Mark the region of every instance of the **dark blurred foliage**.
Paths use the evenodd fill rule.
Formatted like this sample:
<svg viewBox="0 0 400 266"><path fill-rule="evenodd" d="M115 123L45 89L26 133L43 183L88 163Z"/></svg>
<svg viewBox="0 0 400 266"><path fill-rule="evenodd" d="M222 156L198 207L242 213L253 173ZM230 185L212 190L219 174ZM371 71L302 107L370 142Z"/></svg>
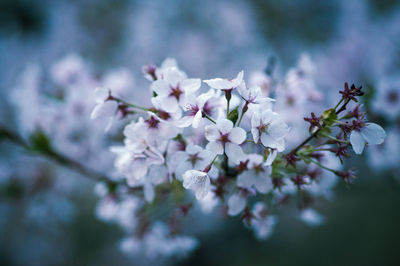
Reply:
<svg viewBox="0 0 400 266"><path fill-rule="evenodd" d="M92 37L88 39L89 47L96 47L96 49L91 49L85 52L91 57L97 58L101 64L109 63L113 55L119 51L118 46L123 41L124 25L124 19L120 19L126 16L126 9L128 2L127 0L115 0L111 1L105 0L90 0L86 1L83 1L78 15L83 29Z"/></svg>
<svg viewBox="0 0 400 266"><path fill-rule="evenodd" d="M400 1L396 0L369 0L370 4L371 13L375 13L378 15L384 15L385 13L389 13L395 9L396 7L400 6Z"/></svg>
<svg viewBox="0 0 400 266"><path fill-rule="evenodd" d="M302 1L300 5L298 2L288 0L280 1L278 5L274 0L253 0L254 10L257 15L258 23L264 35L272 42L275 49L283 56L282 60L290 60L285 55L285 49L289 49L293 46L293 42L296 42L296 45L308 45L323 44L328 42L335 30L335 24L339 10L338 2L334 1L328 1L308 0Z"/></svg>
<svg viewBox="0 0 400 266"><path fill-rule="evenodd" d="M19 34L23 36L29 35L27 36L41 35L44 30L44 26L46 19L45 9L44 9L39 1L19 0L2 0L0 3L0 32L8 34Z"/></svg>

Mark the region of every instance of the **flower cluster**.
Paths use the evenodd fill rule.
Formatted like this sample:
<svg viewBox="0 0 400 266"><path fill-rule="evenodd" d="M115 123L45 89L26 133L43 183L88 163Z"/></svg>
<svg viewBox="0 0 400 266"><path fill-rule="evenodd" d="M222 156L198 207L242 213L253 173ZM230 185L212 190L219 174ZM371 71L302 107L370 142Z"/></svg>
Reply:
<svg viewBox="0 0 400 266"><path fill-rule="evenodd" d="M111 121L122 105L125 114L132 115L132 121L123 129L124 145L111 147L111 151L116 155L115 166L121 177L113 182L106 195L116 201L118 194L113 186L125 188L124 196L138 197L142 195L146 202L143 206L163 206L168 199L176 194L183 195L173 204L184 217L197 203L204 209L209 211L218 205L224 206L227 215L240 217L247 226L253 229L258 238L265 238L270 235L277 220L274 209L294 196L300 197L300 218L312 226L320 224L325 219L312 208L312 197L330 197L332 188L340 177L348 184L355 179L355 170L342 170L343 160L349 156L349 146L359 155L367 144L381 144L385 137L385 132L379 125L367 122L360 106L355 106L348 114L343 114L363 93L362 88L346 84L340 92L342 98L334 108L328 109L318 116L313 113L303 119L310 124L308 137L297 146L287 143L291 121L282 117L277 111L282 104L269 97L272 91L263 89L255 83L247 87L242 70L233 78L217 78L204 80L188 77L178 66L174 59L166 59L159 67L148 65L143 68L146 78L150 81L151 107L146 107L126 102L106 88L96 88L97 104L91 116ZM279 97L286 97L300 86L309 86L309 96L314 100L321 100L305 70L289 72L287 79L278 86L279 90L274 93ZM140 227L139 235L152 234L152 221L147 221L145 227ZM138 238L131 238L123 243L124 250L132 250ZM310 69L307 59L303 59L303 68ZM293 106L298 99L293 98L289 105ZM195 201L191 197L185 190L193 192Z"/></svg>
<svg viewBox="0 0 400 266"><path fill-rule="evenodd" d="M308 56L302 56L297 67L290 70L283 80L276 79L271 68L246 82L243 70L232 78L217 78L204 80L189 77L178 66L174 59L167 59L159 66L148 65L143 68L145 78L149 81L148 100L137 104L139 97L130 89L133 85L129 72L121 70L96 79L86 69L81 61L72 56L52 67L52 78L61 95L54 95L58 103L40 96L38 83L30 82L31 86L23 86L15 92L15 103L25 111L20 113L23 127L18 134L0 126L0 136L99 181L94 189L99 199L96 209L97 217L106 222L118 224L126 234L120 245L121 250L132 255L142 255L146 257L184 256L199 245L194 237L184 235L185 217L211 213L215 209L226 216L237 216L260 240L269 237L278 221L277 210L295 200L298 207L296 216L310 226L319 226L326 219L315 210L315 204L320 197L331 198L333 188L341 179L348 186L357 178L355 169L344 170L346 160L352 151L361 155L366 145L381 144L387 135L381 126L367 121L365 107L359 104L364 92L361 87L345 84L335 107L319 112L323 105L323 99L313 81L314 67ZM21 94L29 94L37 105L34 112L27 109ZM38 71L34 68L28 71L27 79L38 79ZM388 137L394 143L398 143L391 132ZM189 234L196 234L196 226L192 226ZM58 128L52 127L53 123L63 124ZM399 159L393 157L393 165ZM380 151L386 154L386 148Z"/></svg>

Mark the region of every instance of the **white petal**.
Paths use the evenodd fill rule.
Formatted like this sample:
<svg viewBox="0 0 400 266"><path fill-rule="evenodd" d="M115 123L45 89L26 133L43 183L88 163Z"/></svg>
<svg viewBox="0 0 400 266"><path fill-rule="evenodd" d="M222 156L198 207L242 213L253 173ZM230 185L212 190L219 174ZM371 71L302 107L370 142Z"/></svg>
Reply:
<svg viewBox="0 0 400 266"><path fill-rule="evenodd" d="M318 226L324 223L325 219L322 215L315 211L314 209L309 208L304 210L303 210L300 215L300 219L308 225L312 227L317 226Z"/></svg>
<svg viewBox="0 0 400 266"><path fill-rule="evenodd" d="M151 85L151 90L157 93L158 96L167 96L170 90L169 84L164 80L159 80L161 79L154 81Z"/></svg>
<svg viewBox="0 0 400 266"><path fill-rule="evenodd" d="M236 128L233 128L229 135L229 140L234 143L237 144L241 144L246 138L246 131L239 127L234 127Z"/></svg>
<svg viewBox="0 0 400 266"><path fill-rule="evenodd" d="M245 171L245 172L239 175L237 179L237 186L245 188L250 188L253 184L254 183L253 173L250 173L250 171Z"/></svg>
<svg viewBox="0 0 400 266"><path fill-rule="evenodd" d="M200 122L202 118L202 112L199 110L194 117L193 120L192 124L193 128L198 128Z"/></svg>
<svg viewBox="0 0 400 266"><path fill-rule="evenodd" d="M277 139L277 138L281 138L285 136L289 131L289 127L283 121L279 121L275 120L276 121L272 122L268 128L268 131L271 136Z"/></svg>
<svg viewBox="0 0 400 266"><path fill-rule="evenodd" d="M140 179L146 175L148 171L148 164L144 161L141 159L135 159L131 165L131 170L132 168L134 172L132 174L135 178L136 179Z"/></svg>
<svg viewBox="0 0 400 266"><path fill-rule="evenodd" d="M205 138L209 141L215 141L220 138L220 134L216 126L214 125L209 125L205 127Z"/></svg>
<svg viewBox="0 0 400 266"><path fill-rule="evenodd" d="M261 137L261 143L266 147L276 148L277 144L276 140L272 137L269 135L265 133L262 133L260 139Z"/></svg>
<svg viewBox="0 0 400 266"><path fill-rule="evenodd" d="M242 148L239 146L235 144L231 143L226 143L225 146L225 152L229 159L230 160L235 164L238 164L244 158L244 154Z"/></svg>
<svg viewBox="0 0 400 266"><path fill-rule="evenodd" d="M262 124L265 125L271 122L275 116L274 114L275 113L270 110L266 110L262 112L261 116Z"/></svg>
<svg viewBox="0 0 400 266"><path fill-rule="evenodd" d="M200 147L201 146L190 144L186 147L186 152L191 155L193 155L201 152L202 151L204 150Z"/></svg>
<svg viewBox="0 0 400 266"><path fill-rule="evenodd" d="M229 198L228 203L228 213L230 216L234 216L240 213L245 208L246 204L246 199L239 196L240 195L234 194Z"/></svg>
<svg viewBox="0 0 400 266"><path fill-rule="evenodd" d="M231 87L231 83L230 81L226 79L216 78L217 79L204 80L204 82L210 86L212 88L223 90L224 89L230 89Z"/></svg>
<svg viewBox="0 0 400 266"><path fill-rule="evenodd" d="M219 155L223 154L223 146L220 142L212 141L207 144L206 149L210 151L215 154L221 154Z"/></svg>
<svg viewBox="0 0 400 266"><path fill-rule="evenodd" d="M97 103L101 103L105 101L109 96L109 90L105 88L103 88L99 87L95 89L94 94L94 98Z"/></svg>
<svg viewBox="0 0 400 266"><path fill-rule="evenodd" d="M201 171L195 170L187 170L183 175L183 187L187 189L189 189L194 185L201 181L200 178L207 175L206 173Z"/></svg>
<svg viewBox="0 0 400 266"><path fill-rule="evenodd" d="M114 116L118 108L118 104L114 101L106 101L106 102L96 105L91 114L91 119L106 118Z"/></svg>
<svg viewBox="0 0 400 266"><path fill-rule="evenodd" d="M181 88L187 93L193 93L199 89L201 85L201 80L199 79L185 79L187 80L183 80L180 85L181 85Z"/></svg>
<svg viewBox="0 0 400 266"><path fill-rule="evenodd" d="M169 85L175 87L182 81L185 79L186 79L186 74L175 67L167 69L164 74L164 79L168 84Z"/></svg>
<svg viewBox="0 0 400 266"><path fill-rule="evenodd" d="M264 174L265 175L260 175L255 177L255 188L261 193L266 193L272 190L273 186L271 178L270 178Z"/></svg>
<svg viewBox="0 0 400 266"><path fill-rule="evenodd" d="M361 130L361 133L365 140L370 144L382 144L386 136L385 130L380 126L374 123L367 123L365 127Z"/></svg>
<svg viewBox="0 0 400 266"><path fill-rule="evenodd" d="M176 98L175 97L171 97L165 96L166 97L162 97L160 101L161 101L161 109L162 109L167 112L176 112L179 108L178 102ZM156 96L159 97L161 96Z"/></svg>
<svg viewBox="0 0 400 266"><path fill-rule="evenodd" d="M210 178L208 176L204 176L203 178L204 180L200 183L198 188L197 189L195 193L196 197L198 200L202 199L206 197L210 190Z"/></svg>
<svg viewBox="0 0 400 266"><path fill-rule="evenodd" d="M361 154L363 150L365 145L365 141L363 137L360 132L356 131L353 131L350 136L350 142L352 146L355 153L357 154Z"/></svg>
<svg viewBox="0 0 400 266"><path fill-rule="evenodd" d="M277 150L272 150L269 155L264 165L267 166L273 165L272 164L276 157L278 152Z"/></svg>
<svg viewBox="0 0 400 266"><path fill-rule="evenodd" d="M234 88L238 87L243 81L244 72L243 70L239 72L235 79L234 78L231 82L232 85L230 85Z"/></svg>
<svg viewBox="0 0 400 266"><path fill-rule="evenodd" d="M283 138L276 140L276 145L275 149L276 148L278 152L282 152L285 148L285 142L284 138Z"/></svg>
<svg viewBox="0 0 400 266"><path fill-rule="evenodd" d="M258 112L254 112L251 119L251 124L252 128L256 128L260 126L262 122L261 119L260 113Z"/></svg>
<svg viewBox="0 0 400 266"><path fill-rule="evenodd" d="M175 125L177 127L181 128L185 128L189 126L193 123L194 123L194 117L192 116L185 116L180 119L174 122L173 125Z"/></svg>
<svg viewBox="0 0 400 266"><path fill-rule="evenodd" d="M259 137L259 130L256 128L252 128L251 130L254 142L257 143L258 143L259 139L260 135Z"/></svg>
<svg viewBox="0 0 400 266"><path fill-rule="evenodd" d="M227 119L222 119L218 120L216 125L218 129L222 134L226 134L232 131L233 127L233 122Z"/></svg>

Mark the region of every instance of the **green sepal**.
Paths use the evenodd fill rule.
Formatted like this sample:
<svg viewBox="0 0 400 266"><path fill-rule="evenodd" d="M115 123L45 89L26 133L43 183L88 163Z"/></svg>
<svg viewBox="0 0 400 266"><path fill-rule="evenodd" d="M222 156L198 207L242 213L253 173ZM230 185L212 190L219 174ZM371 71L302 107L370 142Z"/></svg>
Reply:
<svg viewBox="0 0 400 266"><path fill-rule="evenodd" d="M233 122L234 126L235 125L238 119L238 107L237 107L231 111L228 115L228 119Z"/></svg>
<svg viewBox="0 0 400 266"><path fill-rule="evenodd" d="M322 117L323 121L326 125L330 126L335 123L336 119L337 121L337 116L336 112L334 108L332 108L324 111Z"/></svg>

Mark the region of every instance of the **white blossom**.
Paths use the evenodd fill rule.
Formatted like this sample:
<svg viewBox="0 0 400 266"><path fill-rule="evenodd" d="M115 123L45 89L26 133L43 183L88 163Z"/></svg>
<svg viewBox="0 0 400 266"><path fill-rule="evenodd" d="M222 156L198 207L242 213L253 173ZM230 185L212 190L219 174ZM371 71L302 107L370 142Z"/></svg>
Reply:
<svg viewBox="0 0 400 266"><path fill-rule="evenodd" d="M156 97L160 98L160 102L162 109L168 112L175 112L179 107L179 105L183 106L188 96L196 92L200 88L201 84L201 79L187 79L185 74L175 68L168 68L163 74L163 79L156 80L152 83L151 88L157 95Z"/></svg>
<svg viewBox="0 0 400 266"><path fill-rule="evenodd" d="M263 163L263 157L258 154L248 154L244 160L247 165L247 169L240 174L237 179L237 186L245 188L254 188L261 193L266 193L273 189L272 181L270 177L271 171L271 167L265 167Z"/></svg>
<svg viewBox="0 0 400 266"><path fill-rule="evenodd" d="M350 141L354 151L357 154L361 154L363 150L366 143L370 144L371 145L377 145L383 143L384 140L386 136L384 129L380 126L374 123L367 123L359 130L353 130L350 136Z"/></svg>
<svg viewBox="0 0 400 266"><path fill-rule="evenodd" d="M107 122L106 130L110 129L111 126L115 115L116 115L118 108L118 103L114 101L111 101L107 100L109 96L109 90L105 88L96 88L94 92L94 96L96 104L91 114L91 119L108 119L108 124Z"/></svg>
<svg viewBox="0 0 400 266"><path fill-rule="evenodd" d="M263 145L270 148L276 149L280 152L285 149L285 142L284 137L289 131L288 126L280 118L278 114L270 110L266 110L261 113L254 113L251 120L251 124L252 128L251 130L255 144L260 140Z"/></svg>
<svg viewBox="0 0 400 266"><path fill-rule="evenodd" d="M216 125L210 125L206 126L205 131L205 137L209 142L206 148L216 154L222 154L225 152L229 159L230 160L235 163L239 163L242 158L243 158L244 154L242 149L239 145L243 143L246 137L246 132L242 128L238 127L233 127L232 121L225 119L221 119L216 122Z"/></svg>
<svg viewBox="0 0 400 266"><path fill-rule="evenodd" d="M243 81L243 75L244 75L243 71L240 71L236 77L237 78L231 79L233 80L218 78L208 80L204 80L204 82L210 86L212 88L220 90L231 90L237 88Z"/></svg>
<svg viewBox="0 0 400 266"><path fill-rule="evenodd" d="M197 199L202 199L206 197L210 190L210 178L207 173L202 171L196 170L189 170L184 173L183 178L183 186L184 188L193 190Z"/></svg>
<svg viewBox="0 0 400 266"><path fill-rule="evenodd" d="M212 152L208 150L204 150L204 149L197 145L189 144L184 151L178 151L173 154L170 159L170 163L172 166L175 176L178 180L182 180L182 176L187 170L194 169L204 169L212 160L214 156Z"/></svg>

